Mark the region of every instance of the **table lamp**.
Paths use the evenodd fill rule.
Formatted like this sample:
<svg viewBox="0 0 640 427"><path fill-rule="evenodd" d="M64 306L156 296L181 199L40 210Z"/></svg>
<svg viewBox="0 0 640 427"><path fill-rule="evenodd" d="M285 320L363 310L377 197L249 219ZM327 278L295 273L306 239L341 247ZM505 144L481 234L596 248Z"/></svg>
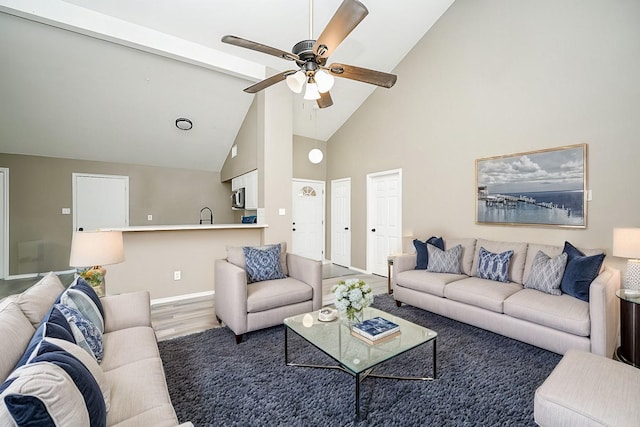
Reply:
<svg viewBox="0 0 640 427"><path fill-rule="evenodd" d="M624 287L628 289L640 289L640 228L615 228L613 239L613 256L620 257L628 259L626 273L624 283Z"/></svg>
<svg viewBox="0 0 640 427"><path fill-rule="evenodd" d="M95 231L87 232L73 232L69 264L71 267L82 268L77 272L81 276L95 289L99 296L105 296L105 282L104 277L107 271L101 266L119 263L124 261L124 255L122 231Z"/></svg>

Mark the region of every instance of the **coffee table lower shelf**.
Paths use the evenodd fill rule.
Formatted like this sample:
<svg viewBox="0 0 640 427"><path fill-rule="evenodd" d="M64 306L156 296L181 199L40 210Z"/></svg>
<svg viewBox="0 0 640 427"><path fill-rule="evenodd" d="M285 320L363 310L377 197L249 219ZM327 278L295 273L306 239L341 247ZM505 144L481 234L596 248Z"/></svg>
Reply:
<svg viewBox="0 0 640 427"><path fill-rule="evenodd" d="M382 361L361 371L355 371L346 367L337 359L291 328L285 322L285 338L284 342L285 362L286 366L326 369L335 369L343 371L353 376L355 380L355 415L356 421L360 421L367 417L362 416L360 405L360 383L365 379L369 377L399 380L430 381L435 380L437 377L436 336L415 346L393 355L391 358ZM374 369L381 364L407 351L410 351L427 343L432 341L432 376L419 377L411 376L399 376L373 373ZM289 343L289 339L288 335L290 330L303 339L317 348L337 362L337 365L321 365L297 363L290 361L288 351Z"/></svg>

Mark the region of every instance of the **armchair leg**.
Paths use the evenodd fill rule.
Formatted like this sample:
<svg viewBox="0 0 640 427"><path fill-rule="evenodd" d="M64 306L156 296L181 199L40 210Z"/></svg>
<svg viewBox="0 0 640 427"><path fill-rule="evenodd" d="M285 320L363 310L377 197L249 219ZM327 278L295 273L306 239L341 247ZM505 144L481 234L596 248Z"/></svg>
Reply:
<svg viewBox="0 0 640 427"><path fill-rule="evenodd" d="M402 303L401 302L396 300L395 302L397 307L401 307Z"/></svg>
<svg viewBox="0 0 640 427"><path fill-rule="evenodd" d="M241 335L235 335L235 338L236 344L240 344L241 343L243 338L243 334L239 334Z"/></svg>

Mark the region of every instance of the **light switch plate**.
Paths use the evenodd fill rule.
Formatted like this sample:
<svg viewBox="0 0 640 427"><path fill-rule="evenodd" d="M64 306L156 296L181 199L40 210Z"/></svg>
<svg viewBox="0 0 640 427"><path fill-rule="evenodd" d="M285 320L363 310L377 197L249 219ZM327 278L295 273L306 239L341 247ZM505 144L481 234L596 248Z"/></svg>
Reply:
<svg viewBox="0 0 640 427"><path fill-rule="evenodd" d="M286 209L284 208L279 208L278 213L281 217L282 216L286 215Z"/></svg>
<svg viewBox="0 0 640 427"><path fill-rule="evenodd" d="M69 215L70 213L70 208L62 208L61 213L64 215Z"/></svg>

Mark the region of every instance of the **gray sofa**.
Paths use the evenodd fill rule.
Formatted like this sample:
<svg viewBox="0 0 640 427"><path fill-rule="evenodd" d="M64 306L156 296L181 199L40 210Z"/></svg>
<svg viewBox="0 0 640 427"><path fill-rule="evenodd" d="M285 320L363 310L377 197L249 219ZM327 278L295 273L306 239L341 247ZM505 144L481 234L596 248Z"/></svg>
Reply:
<svg viewBox="0 0 640 427"><path fill-rule="evenodd" d="M179 424L168 391L154 331L151 326L150 315L150 297L148 292L135 292L101 298L104 314L103 357L99 365L85 350L67 341L51 339L67 349L85 365L98 381L108 410L106 414L106 425L123 427L132 426L175 426ZM0 302L0 342L4 343L0 360L0 377L3 381L14 372L14 368L23 355L41 321L58 297L65 289L58 277L51 273L21 294L8 297ZM82 418L86 412L77 406L71 406L70 412L55 415L57 425L83 425ZM49 391L60 400L54 405L64 405L66 399L72 399L72 394L61 384L59 390L57 385ZM8 415L6 408L0 402L0 425L13 425L13 420ZM47 407L51 417L54 410ZM183 426L192 426L190 422Z"/></svg>
<svg viewBox="0 0 640 427"><path fill-rule="evenodd" d="M519 242L501 242L482 239L445 239L445 251L461 244L462 252L460 262L461 274L439 273L416 269L416 254L407 254L394 257L392 278L393 294L398 305L405 303L515 339L561 354L571 349L581 350L609 357L613 355L617 339L618 321L618 303L614 292L620 287L620 272L614 269L604 267L589 288L589 302L564 294L557 296L522 286L529 275L534 258L539 250L552 257L562 254L563 247ZM509 267L509 284L476 277L480 247L497 254L510 249L514 251ZM603 251L583 250L586 256Z"/></svg>

